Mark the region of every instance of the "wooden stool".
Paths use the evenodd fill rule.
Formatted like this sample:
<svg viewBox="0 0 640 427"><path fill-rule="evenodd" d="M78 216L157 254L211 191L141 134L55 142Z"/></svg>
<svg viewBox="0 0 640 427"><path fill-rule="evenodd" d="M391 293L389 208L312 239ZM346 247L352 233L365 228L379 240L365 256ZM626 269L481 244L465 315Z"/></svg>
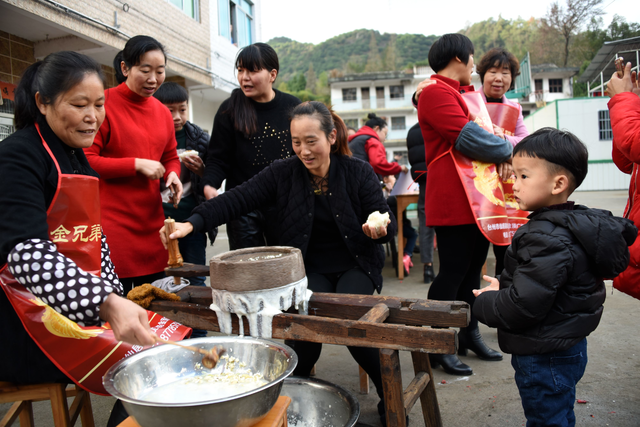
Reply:
<svg viewBox="0 0 640 427"><path fill-rule="evenodd" d="M67 388L66 384L54 383L21 386L6 382L0 382L0 403L6 403L15 402L0 422L0 427L7 427L12 425L15 420L19 418L21 427L34 427L32 402L50 400L53 414L54 427L69 427L74 426L79 416L83 427L94 427L94 423L90 398L90 394L76 385ZM76 396L69 410L67 403L67 397Z"/></svg>
<svg viewBox="0 0 640 427"><path fill-rule="evenodd" d="M280 396L274 406L261 421L254 425L253 427L288 427L287 416L287 408L291 402L291 398L284 396ZM140 427L132 417L129 417L117 427Z"/></svg>

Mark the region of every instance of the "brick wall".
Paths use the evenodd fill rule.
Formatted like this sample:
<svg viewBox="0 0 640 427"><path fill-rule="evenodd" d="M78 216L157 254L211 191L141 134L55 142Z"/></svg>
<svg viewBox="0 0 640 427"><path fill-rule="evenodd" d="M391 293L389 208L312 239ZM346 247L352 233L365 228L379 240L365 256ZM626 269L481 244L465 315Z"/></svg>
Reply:
<svg viewBox="0 0 640 427"><path fill-rule="evenodd" d="M84 0L57 0L61 4L111 26L115 25L114 12L118 13L119 30L131 36L142 34L151 36L159 40L166 48L168 53L204 68L207 66L207 59L211 54L210 49L209 2L214 0L199 0L199 20L193 19L165 0L138 0L128 3L128 10L124 11L122 2L107 0L94 0L88 3ZM64 12L47 4L33 1L4 0L8 3L68 29L83 36L119 50L125 46L126 38L89 21ZM168 67L178 73L204 84L210 84L211 80L207 73L189 67L169 59Z"/></svg>
<svg viewBox="0 0 640 427"><path fill-rule="evenodd" d="M17 84L23 71L30 65L35 62L34 53L34 43L28 40L22 39L6 32L0 31L0 80L8 83Z"/></svg>

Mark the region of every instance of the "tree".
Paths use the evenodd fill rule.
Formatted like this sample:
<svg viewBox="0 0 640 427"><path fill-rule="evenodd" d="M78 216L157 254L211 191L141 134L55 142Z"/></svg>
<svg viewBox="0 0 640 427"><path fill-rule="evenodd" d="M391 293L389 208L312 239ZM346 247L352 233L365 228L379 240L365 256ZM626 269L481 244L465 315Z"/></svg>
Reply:
<svg viewBox="0 0 640 427"><path fill-rule="evenodd" d="M566 7L561 7L557 1L552 3L543 22L550 30L554 30L562 36L564 42L563 63L563 67L567 66L569 60L570 46L572 39L577 33L584 23L604 13L599 7L604 0L566 0Z"/></svg>
<svg viewBox="0 0 640 427"><path fill-rule="evenodd" d="M330 88L328 83L328 79L329 77L327 72L323 71L319 76L316 83L315 88L316 93L321 96L328 96L330 99Z"/></svg>
<svg viewBox="0 0 640 427"><path fill-rule="evenodd" d="M365 72L372 72L381 71L383 68L381 55L380 55L375 35L375 31L371 31L370 41L369 46L369 52L367 58L367 62L364 69Z"/></svg>
<svg viewBox="0 0 640 427"><path fill-rule="evenodd" d="M304 90L306 86L306 80L303 73L299 72L292 78L287 82L288 87L291 93L292 92L296 92Z"/></svg>
<svg viewBox="0 0 640 427"><path fill-rule="evenodd" d="M396 49L396 44L397 38L396 34L392 34L389 42L385 50L384 61L384 71L396 71L398 59Z"/></svg>
<svg viewBox="0 0 640 427"><path fill-rule="evenodd" d="M309 68L306 74L306 83L305 90L309 91L310 92L315 92L316 86L316 75L313 67L313 63L309 63Z"/></svg>

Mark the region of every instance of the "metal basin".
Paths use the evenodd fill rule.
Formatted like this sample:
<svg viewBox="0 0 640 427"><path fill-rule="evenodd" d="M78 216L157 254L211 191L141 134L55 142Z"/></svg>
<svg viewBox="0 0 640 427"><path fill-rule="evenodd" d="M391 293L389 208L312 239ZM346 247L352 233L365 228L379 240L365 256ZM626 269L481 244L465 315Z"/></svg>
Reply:
<svg viewBox="0 0 640 427"><path fill-rule="evenodd" d="M205 401L196 401L185 403L158 403L141 400L147 393L156 388L179 380L193 377L200 373L219 372L225 368L225 363L220 363L211 371L199 367L202 358L201 354L169 345L164 345L148 349L119 361L107 371L103 379L106 390L116 398L121 399L126 409L141 427L173 427L182 425L192 427L202 427L214 425L218 427L248 427L258 422L271 410L280 394L284 379L292 373L298 361L297 356L290 347L270 340L245 337L205 337L185 341L186 344L208 350L216 346L223 346L229 355L234 357L245 363L252 373L261 373L269 383L247 392L223 398ZM213 387L222 387L212 382Z"/></svg>
<svg viewBox="0 0 640 427"><path fill-rule="evenodd" d="M298 377L290 377L285 379L281 394L290 397L292 401L287 411L289 427L353 427L357 421L360 413L359 403L356 398L348 391L336 385L322 380Z"/></svg>

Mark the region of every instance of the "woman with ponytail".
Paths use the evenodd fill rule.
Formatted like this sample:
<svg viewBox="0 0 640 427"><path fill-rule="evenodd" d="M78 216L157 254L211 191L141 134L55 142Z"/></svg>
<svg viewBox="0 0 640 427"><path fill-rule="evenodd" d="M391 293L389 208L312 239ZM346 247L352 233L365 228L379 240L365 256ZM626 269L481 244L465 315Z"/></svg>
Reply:
<svg viewBox="0 0 640 427"><path fill-rule="evenodd" d="M222 103L214 120L202 185L207 200L217 196L222 183L226 179L226 190L236 187L254 176L277 159L285 159L292 155L288 116L292 109L301 102L294 96L279 91L273 88L279 69L278 57L274 49L263 43L255 43L244 48L240 51L236 60L237 77L240 88L234 89L230 98ZM230 250L249 247L264 246L266 240L270 244L277 244L269 223L275 214L270 210L264 209L243 215L227 224Z"/></svg>
<svg viewBox="0 0 640 427"><path fill-rule="evenodd" d="M179 178L181 168L176 149L177 144L172 116L168 109L152 95L164 83L166 59L163 46L156 40L147 36L135 36L127 42L124 49L115 57L114 66L119 85L105 92L106 118L91 147L84 150L91 166L100 174L100 190L102 221L106 233L111 236L112 259L123 284L125 295L134 287L163 277L169 254L157 239L156 230L165 222L160 193L160 179L164 179L167 188L171 188L176 206L182 194L182 185Z"/></svg>
<svg viewBox="0 0 640 427"><path fill-rule="evenodd" d="M275 203L277 215L272 225L281 245L299 248L303 254L309 289L316 292L371 294L382 289L382 271L385 255L381 244L393 238L396 232L396 221L383 196L379 181L370 165L352 157L348 147L347 128L339 117L320 102L310 101L298 105L291 114L290 126L293 150L297 156L275 161L246 182L198 206L187 222L176 224L176 231L170 237L175 240L195 231L205 230L226 223L256 209ZM372 379L381 398L383 391L377 350L349 346L349 351ZM294 374L308 376L320 355L322 345L317 343L297 342L291 343L300 358ZM370 228L366 223L368 216L376 211L389 213L390 221L386 227Z"/></svg>

